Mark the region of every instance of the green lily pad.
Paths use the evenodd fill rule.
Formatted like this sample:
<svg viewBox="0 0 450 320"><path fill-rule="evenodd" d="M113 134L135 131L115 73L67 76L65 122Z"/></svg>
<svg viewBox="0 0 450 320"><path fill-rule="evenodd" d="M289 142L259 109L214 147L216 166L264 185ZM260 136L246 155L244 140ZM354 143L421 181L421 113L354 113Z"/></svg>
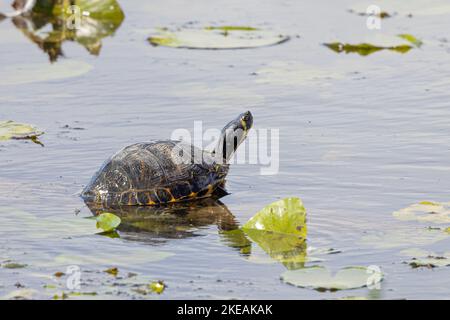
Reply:
<svg viewBox="0 0 450 320"><path fill-rule="evenodd" d="M280 262L289 269L297 269L304 266L304 264L307 260L306 251L306 244L305 240L307 235L306 218L306 211L300 199L294 197L277 201L265 207L251 218L242 228L245 233L253 242L258 244L271 258Z"/></svg>
<svg viewBox="0 0 450 320"><path fill-rule="evenodd" d="M289 40L289 36L281 35L275 32L246 26L210 26L201 28L179 28L174 30L170 30L166 28L159 28L156 33L147 39L153 46L163 46L175 48L202 49L241 49L268 46L279 44Z"/></svg>
<svg viewBox="0 0 450 320"><path fill-rule="evenodd" d="M320 266L313 266L293 271L287 271L282 274L281 278L283 282L296 286L304 288L311 288L320 291L332 291L352 289L360 288L376 284L382 281L383 277L382 273L372 271L365 267L357 266L340 269L333 277L327 268Z"/></svg>
<svg viewBox="0 0 450 320"><path fill-rule="evenodd" d="M267 206L253 216L247 223L243 225L242 229L247 233L251 230L276 233L286 235L293 236L300 240L306 239L307 232L306 223L306 211L301 200L296 197L290 197L275 202Z"/></svg>
<svg viewBox="0 0 450 320"><path fill-rule="evenodd" d="M96 219L97 223L96 226L98 229L102 229L105 232L109 232L113 231L120 225L121 221L120 217L117 216L111 213L106 212L97 216Z"/></svg>
<svg viewBox="0 0 450 320"><path fill-rule="evenodd" d="M34 126L29 124L20 123L12 121L0 121L0 141L4 140L13 139L27 139L38 142L37 137L43 134L44 132L38 129Z"/></svg>
<svg viewBox="0 0 450 320"><path fill-rule="evenodd" d="M416 221L441 224L450 223L450 203L441 203L426 201L421 202L410 206L403 209L393 212L393 216L400 220L411 221Z"/></svg>

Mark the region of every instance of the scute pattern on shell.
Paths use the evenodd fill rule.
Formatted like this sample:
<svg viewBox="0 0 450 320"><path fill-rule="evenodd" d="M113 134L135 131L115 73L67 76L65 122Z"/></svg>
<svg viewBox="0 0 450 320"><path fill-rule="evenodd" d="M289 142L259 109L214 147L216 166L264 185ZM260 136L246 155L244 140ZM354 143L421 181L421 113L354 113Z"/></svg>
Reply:
<svg viewBox="0 0 450 320"><path fill-rule="evenodd" d="M228 165L214 165L211 154L188 144L177 141L155 141L146 143L137 143L124 148L107 160L85 188L81 195L87 202L94 202L109 205L145 205L181 201L189 197L206 196L211 195L215 188L223 186L225 177L228 172ZM181 162L173 155L178 153L185 155L189 163Z"/></svg>

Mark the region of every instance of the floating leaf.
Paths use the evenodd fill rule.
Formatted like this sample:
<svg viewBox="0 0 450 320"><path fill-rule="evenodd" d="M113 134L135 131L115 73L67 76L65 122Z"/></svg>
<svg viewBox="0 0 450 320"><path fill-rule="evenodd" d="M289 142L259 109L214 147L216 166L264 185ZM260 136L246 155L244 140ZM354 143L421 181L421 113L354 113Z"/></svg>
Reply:
<svg viewBox="0 0 450 320"><path fill-rule="evenodd" d="M423 267L428 268L434 268L439 267L450 266L450 251L442 254L437 254L433 252L429 252L421 249L413 248L411 249L404 250L399 254L414 257L407 263L413 268L419 268Z"/></svg>
<svg viewBox="0 0 450 320"><path fill-rule="evenodd" d="M25 63L4 66L2 70L2 76L0 79L0 85L4 86L25 84L37 82L57 80L80 76L90 71L94 67L86 62L66 59L55 65L50 65L47 63Z"/></svg>
<svg viewBox="0 0 450 320"><path fill-rule="evenodd" d="M158 29L157 33L149 37L148 40L153 46L165 46L175 48L204 49L237 49L252 48L275 45L287 41L290 37L274 32L251 27L233 26L210 26L201 28L179 28L175 30L170 30L166 28Z"/></svg>
<svg viewBox="0 0 450 320"><path fill-rule="evenodd" d="M96 223L96 228L104 230L104 232L109 232L113 231L119 226L121 222L121 218L111 213L106 212L101 214L96 217L97 225Z"/></svg>
<svg viewBox="0 0 450 320"><path fill-rule="evenodd" d="M432 244L448 238L448 234L439 229L438 230L427 228L413 228L405 226L406 227L398 227L393 230L388 230L384 231L382 230L369 232L361 238L361 242L366 245L369 245L378 249L386 249L400 247L409 247L412 245L420 246Z"/></svg>
<svg viewBox="0 0 450 320"><path fill-rule="evenodd" d="M400 220L404 220L409 221L413 220L422 222L441 223L450 223L450 203L440 203L427 201L423 201L418 203L397 211L393 212L393 216Z"/></svg>
<svg viewBox="0 0 450 320"><path fill-rule="evenodd" d="M398 37L399 37L406 40L411 43L417 47L421 47L423 43L423 42L412 35L410 34L399 34Z"/></svg>
<svg viewBox="0 0 450 320"><path fill-rule="evenodd" d="M157 281L149 284L149 288L154 292L158 294L162 294L166 287L163 281Z"/></svg>
<svg viewBox="0 0 450 320"><path fill-rule="evenodd" d="M356 45L352 44L337 42L332 43L325 43L324 45L334 51L338 53L344 52L348 54L349 53L357 53L362 56L366 56L381 50L389 50L401 53L405 53L409 51L412 47L408 45L386 46L380 46L374 45L367 43L356 44Z"/></svg>
<svg viewBox="0 0 450 320"><path fill-rule="evenodd" d="M4 296L0 297L0 300L19 299L33 299L38 292L37 290L33 289L21 289L10 292L9 294L8 294Z"/></svg>
<svg viewBox="0 0 450 320"><path fill-rule="evenodd" d="M252 241L256 243L272 258L282 263L289 269L295 269L303 267L306 257L306 245L305 240L307 235L306 218L306 211L300 199L294 197L277 201L265 207L251 218L242 228L245 233Z"/></svg>
<svg viewBox="0 0 450 320"><path fill-rule="evenodd" d="M55 277L59 278L65 275L65 273L61 272L55 272L54 275Z"/></svg>
<svg viewBox="0 0 450 320"><path fill-rule="evenodd" d="M29 124L20 123L12 121L0 121L0 140L17 139L28 139L38 143L37 137L43 134L44 132L38 129L34 126Z"/></svg>
<svg viewBox="0 0 450 320"><path fill-rule="evenodd" d="M112 267L114 268L110 268L106 270L104 270L104 272L110 274L114 276L117 276L119 271L117 267Z"/></svg>
<svg viewBox="0 0 450 320"><path fill-rule="evenodd" d="M291 271L287 271L281 275L281 279L286 283L300 287L307 288L312 288L319 291L333 291L360 288L376 284L382 281L383 277L382 273L368 268L359 266L353 267L349 267L339 270L333 277L327 268L320 266L313 266L297 270Z"/></svg>
<svg viewBox="0 0 450 320"><path fill-rule="evenodd" d="M306 211L301 200L295 196L290 198L286 198L275 202L267 206L253 216L242 228L245 231L254 230L277 233L281 234L294 236L300 239L305 239L307 234L306 221Z"/></svg>
<svg viewBox="0 0 450 320"><path fill-rule="evenodd" d="M10 262L11 263L6 263L1 265L2 268L11 269L18 269L27 267L27 265L25 264L16 263Z"/></svg>

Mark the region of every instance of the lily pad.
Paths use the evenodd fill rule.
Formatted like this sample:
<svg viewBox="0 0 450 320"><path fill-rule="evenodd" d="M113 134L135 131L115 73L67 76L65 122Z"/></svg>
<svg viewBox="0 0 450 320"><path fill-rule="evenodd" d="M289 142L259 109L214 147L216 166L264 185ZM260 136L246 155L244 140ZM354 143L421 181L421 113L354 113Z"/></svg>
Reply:
<svg viewBox="0 0 450 320"><path fill-rule="evenodd" d="M253 216L242 228L246 233L252 230L275 233L286 235L293 236L300 240L304 240L307 234L306 221L306 211L301 200L296 197L290 197L275 202L267 206Z"/></svg>
<svg viewBox="0 0 450 320"><path fill-rule="evenodd" d="M12 262L8 262L10 263L5 263L1 265L2 268L11 269L19 269L27 267L27 265L25 264L16 263Z"/></svg>
<svg viewBox="0 0 450 320"><path fill-rule="evenodd" d="M97 222L96 227L103 230L105 232L109 232L113 231L120 225L121 221L120 217L117 216L111 213L106 212L97 216L96 219Z"/></svg>
<svg viewBox="0 0 450 320"><path fill-rule="evenodd" d="M92 65L82 61L70 60L66 59L55 65L50 65L47 63L23 63L15 65L8 65L3 67L2 76L0 79L0 86L18 85L39 82L51 81L80 76L92 70Z"/></svg>
<svg viewBox="0 0 450 320"><path fill-rule="evenodd" d="M12 121L0 121L0 141L4 140L13 139L28 139L38 143L37 137L43 134L44 132L38 129L34 126L29 124L20 123Z"/></svg>
<svg viewBox="0 0 450 320"><path fill-rule="evenodd" d="M170 30L166 28L159 28L156 33L147 39L153 46L163 46L175 48L202 49L239 49L252 48L275 45L289 40L289 36L283 35L276 32L245 26L210 26L201 28L186 27Z"/></svg>
<svg viewBox="0 0 450 320"><path fill-rule="evenodd" d="M450 266L450 252L446 252L442 254L438 254L433 252L429 252L421 249L412 248L414 249L403 250L400 254L413 257L410 261L406 262L413 268L422 268L420 267L428 268L432 268Z"/></svg>
<svg viewBox="0 0 450 320"><path fill-rule="evenodd" d="M433 244L443 240L448 239L449 235L441 230L426 228L413 228L406 226L403 227L398 227L393 230L383 230L367 232L368 233L361 238L361 243L379 249L387 249L401 247L421 246Z"/></svg>
<svg viewBox="0 0 450 320"><path fill-rule="evenodd" d="M450 223L450 202L441 203L426 201L421 202L410 206L403 209L393 212L393 216L400 220L411 221L416 221L432 223L441 224L447 223L446 224Z"/></svg>
<svg viewBox="0 0 450 320"><path fill-rule="evenodd" d="M306 211L300 199L293 197L277 201L265 207L251 218L242 228L245 233L251 240L259 245L271 258L280 262L289 269L296 269L302 267L307 259L306 254L306 244L305 240L307 235L306 218Z"/></svg>
<svg viewBox="0 0 450 320"><path fill-rule="evenodd" d="M344 52L348 54L349 53L356 53L362 56L367 56L378 51L384 50L388 50L393 51L400 53L405 53L412 49L410 45L386 46L379 46L368 43L352 44L337 42L331 43L325 43L324 45L330 49L338 53Z"/></svg>
<svg viewBox="0 0 450 320"><path fill-rule="evenodd" d="M332 291L352 289L360 288L376 284L382 281L383 277L382 272L375 272L365 267L359 266L343 268L339 270L333 277L327 268L320 266L313 266L293 271L287 271L282 274L281 278L285 283L304 288L311 288L320 291Z"/></svg>

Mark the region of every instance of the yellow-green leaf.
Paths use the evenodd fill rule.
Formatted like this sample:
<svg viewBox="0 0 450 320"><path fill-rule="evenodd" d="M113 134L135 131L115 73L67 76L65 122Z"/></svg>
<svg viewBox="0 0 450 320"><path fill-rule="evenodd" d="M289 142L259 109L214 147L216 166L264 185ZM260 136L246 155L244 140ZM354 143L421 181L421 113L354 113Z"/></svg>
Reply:
<svg viewBox="0 0 450 320"><path fill-rule="evenodd" d="M423 43L421 40L417 38L410 34L399 34L398 37L399 37L406 40L411 43L417 47L421 47Z"/></svg>
<svg viewBox="0 0 450 320"><path fill-rule="evenodd" d="M96 226L98 229L102 229L105 232L109 232L113 231L120 225L121 221L120 217L117 216L111 213L106 212L97 216L96 219L97 223Z"/></svg>

